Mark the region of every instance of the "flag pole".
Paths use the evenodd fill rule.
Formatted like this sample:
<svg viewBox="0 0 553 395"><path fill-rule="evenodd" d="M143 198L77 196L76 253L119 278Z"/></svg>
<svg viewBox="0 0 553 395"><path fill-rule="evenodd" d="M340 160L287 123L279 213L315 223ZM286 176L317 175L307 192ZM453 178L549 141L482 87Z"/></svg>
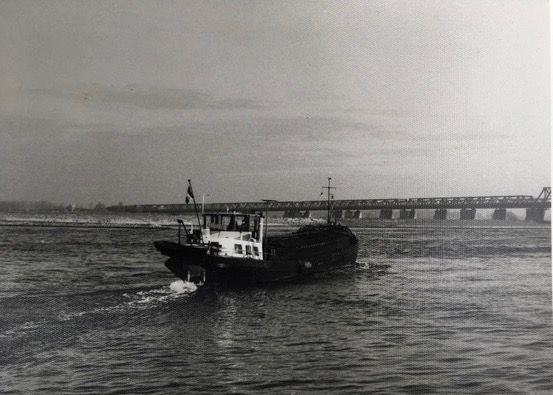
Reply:
<svg viewBox="0 0 553 395"><path fill-rule="evenodd" d="M330 177L328 177L328 186L324 186L321 188L326 189L327 189L327 223L330 224L331 220L331 189L336 189L336 188L331 186L331 182L332 178Z"/></svg>
<svg viewBox="0 0 553 395"><path fill-rule="evenodd" d="M328 198L327 213L327 223L330 224L330 193L331 185L330 187L331 177L328 177L327 198Z"/></svg>
<svg viewBox="0 0 553 395"><path fill-rule="evenodd" d="M263 239L263 241L264 243L267 235L268 227L268 213L269 203L273 203L278 201L277 200L269 199L263 199L262 201L266 203L265 212L265 225Z"/></svg>
<svg viewBox="0 0 553 395"><path fill-rule="evenodd" d="M188 179L189 186L188 193L192 198L193 200L195 212L197 219L200 231L200 237L203 245L203 236L202 232L200 219L199 216L196 202L192 187L191 183L191 179Z"/></svg>

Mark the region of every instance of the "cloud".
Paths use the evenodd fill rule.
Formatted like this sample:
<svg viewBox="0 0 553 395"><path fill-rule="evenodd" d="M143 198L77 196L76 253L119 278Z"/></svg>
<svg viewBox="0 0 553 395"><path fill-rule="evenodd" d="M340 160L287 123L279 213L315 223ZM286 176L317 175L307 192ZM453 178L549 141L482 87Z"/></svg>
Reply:
<svg viewBox="0 0 553 395"><path fill-rule="evenodd" d="M0 113L0 135L7 135L15 139L35 139L39 138L43 139L63 137L66 138L71 138L91 132L111 130L115 133L116 129L113 124L96 122L90 123L76 122L60 118L54 118L34 117L30 115L20 115Z"/></svg>
<svg viewBox="0 0 553 395"><path fill-rule="evenodd" d="M255 185L258 180L285 174L306 177L315 171L327 171L345 166L357 157L346 140L340 144L340 133L366 133L370 126L353 123L337 118L311 117L269 117L228 121L196 122L154 128L120 129L116 125L107 123L79 123L61 119L33 118L22 116L5 115L0 118L0 174L9 197L38 196L57 201L76 201L101 200L111 202L132 198L135 202L164 201L163 196L178 196L180 188L178 181L187 174L203 180L215 178L229 194L220 193L227 200L233 198L232 185ZM251 189L249 198L255 198L255 189Z"/></svg>

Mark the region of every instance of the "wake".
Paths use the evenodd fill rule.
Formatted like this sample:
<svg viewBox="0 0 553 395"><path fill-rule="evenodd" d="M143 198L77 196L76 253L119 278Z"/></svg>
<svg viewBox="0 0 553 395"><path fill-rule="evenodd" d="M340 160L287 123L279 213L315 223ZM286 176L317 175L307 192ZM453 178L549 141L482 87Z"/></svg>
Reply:
<svg viewBox="0 0 553 395"><path fill-rule="evenodd" d="M125 293L122 295L126 300L115 305L99 307L87 310L74 312L68 312L62 311L54 317L54 321L64 322L80 318L84 316L97 315L102 315L126 312L137 309L141 310L154 308L163 304L185 297L189 296L198 290L198 285L181 280L172 281L170 285L155 289L150 290L146 290L130 293ZM27 321L17 326L0 333L0 338L11 338L24 335L26 333L38 330L52 324L52 320L42 319L35 321Z"/></svg>
<svg viewBox="0 0 553 395"><path fill-rule="evenodd" d="M113 306L100 307L80 312L68 313L63 312L57 317L61 320L64 321L80 317L87 315L117 313L135 309L149 309L192 294L197 291L198 287L195 283L178 280L173 282L168 286L150 290L146 290L130 293L125 293L121 296L128 300Z"/></svg>

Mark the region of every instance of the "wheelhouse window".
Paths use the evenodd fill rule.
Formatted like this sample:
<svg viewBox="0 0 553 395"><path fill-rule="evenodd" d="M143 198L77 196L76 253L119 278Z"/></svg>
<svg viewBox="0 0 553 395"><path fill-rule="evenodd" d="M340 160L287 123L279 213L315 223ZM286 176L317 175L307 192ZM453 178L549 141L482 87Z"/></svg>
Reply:
<svg viewBox="0 0 553 395"><path fill-rule="evenodd" d="M242 245L240 244L235 244L234 247L234 252L238 254L243 254L243 252Z"/></svg>
<svg viewBox="0 0 553 395"><path fill-rule="evenodd" d="M225 231L248 232L253 232L257 235L259 224L258 216L254 214L244 214L228 213L220 214L208 213L203 215L203 227L216 231Z"/></svg>
<svg viewBox="0 0 553 395"><path fill-rule="evenodd" d="M246 245L246 255L250 255L251 257L252 253L252 249L250 245Z"/></svg>
<svg viewBox="0 0 553 395"><path fill-rule="evenodd" d="M254 254L255 256L259 256L259 248L256 246L253 247Z"/></svg>

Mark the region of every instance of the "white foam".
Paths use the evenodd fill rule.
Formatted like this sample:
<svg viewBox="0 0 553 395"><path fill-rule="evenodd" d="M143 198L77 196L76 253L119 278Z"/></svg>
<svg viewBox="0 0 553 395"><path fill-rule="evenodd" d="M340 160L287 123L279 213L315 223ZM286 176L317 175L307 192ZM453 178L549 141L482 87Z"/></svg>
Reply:
<svg viewBox="0 0 553 395"><path fill-rule="evenodd" d="M170 289L178 294L188 293L195 292L197 289L197 285L192 282L187 282L182 280L178 280L173 282L170 284Z"/></svg>
<svg viewBox="0 0 553 395"><path fill-rule="evenodd" d="M190 294L197 291L198 287L195 283L178 280L173 282L167 287L160 288L149 290L140 291L133 293L124 293L122 296L130 300L115 305L96 308L87 311L67 313L62 312L57 316L60 320L64 321L90 314L99 314L116 312L131 309L141 309L152 308L160 304L163 304L176 299Z"/></svg>

